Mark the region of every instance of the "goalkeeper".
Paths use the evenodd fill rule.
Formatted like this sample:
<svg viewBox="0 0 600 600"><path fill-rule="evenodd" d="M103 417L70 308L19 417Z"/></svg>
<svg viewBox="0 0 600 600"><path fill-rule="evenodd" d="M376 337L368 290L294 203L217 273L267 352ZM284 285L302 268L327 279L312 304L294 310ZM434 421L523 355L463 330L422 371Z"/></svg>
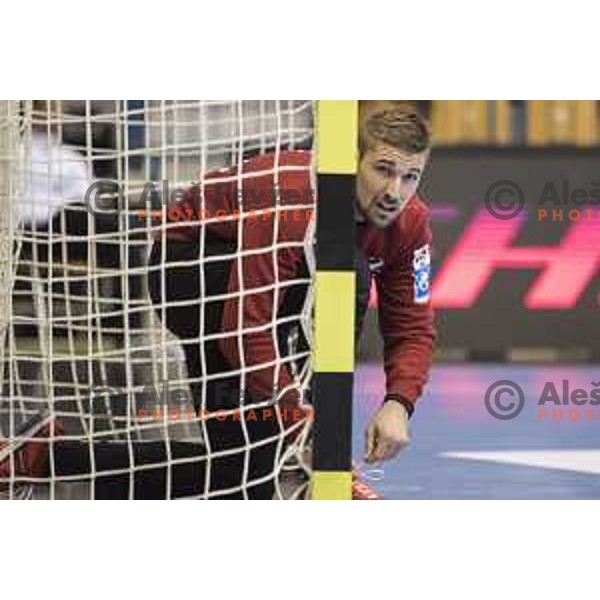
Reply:
<svg viewBox="0 0 600 600"><path fill-rule="evenodd" d="M253 400L268 400L276 389L285 427L289 432L302 426L299 393L293 389L292 369L296 368L285 345L293 328L299 328L309 272L303 245L311 217L297 209L314 207L310 171L312 156L305 151L285 151L258 156L229 170L208 174L201 194L192 189L171 208L179 213L160 233L153 248L149 277L152 299L165 325L181 339L193 388L196 409L234 409L240 406L240 396L249 392ZM367 427L365 457L368 462L391 459L409 443L409 420L428 376L434 341L433 313L429 295L431 234L428 222L428 210L416 192L429 155L430 140L428 127L418 114L402 106L370 114L361 129L356 201L358 258L357 333L361 330L372 278L377 284L380 326L383 339L386 394ZM246 481L265 478L254 497L271 497L274 489L272 478L280 438L278 419L259 419L250 429L232 420L219 423L210 418L209 443L211 450L238 449L241 459L220 469L239 483L241 473L231 475L231 469L248 469ZM172 477L172 485L200 491L188 479L200 477L205 471L180 470L181 477ZM235 218L242 197L244 212L254 208L256 214ZM199 451L191 444L180 450L184 457ZM290 317L274 331L270 325L281 317ZM203 215L214 217L221 210L222 220L204 222ZM247 467L243 457L249 441L252 448ZM229 393L223 395L216 386L224 384ZM219 481L219 468L215 463L212 467ZM167 458L160 453L158 463L165 463ZM220 302L207 301L219 294ZM144 470L135 477L148 476Z"/></svg>
<svg viewBox="0 0 600 600"><path fill-rule="evenodd" d="M278 365L277 357L286 355L286 328L275 336L268 326L276 316L299 315L307 286L288 283L308 276L302 243L309 223L308 213L297 208L313 206L309 167L311 159L309 152L285 152L263 155L242 164L240 186L237 167L209 175L201 203L201 195L190 193L172 206L183 223L170 223L165 232L166 250L159 239L154 247L152 263L158 267L166 256L165 281L160 270L152 271L151 288L156 306L168 303L165 325L183 341L190 375L202 380L199 310L201 291L200 268L190 264L200 256L200 216L213 217L223 210L224 220L205 226L203 247L216 256L235 255L238 245L238 222L232 218L242 197L245 212L255 209L257 214L242 221L240 252L244 253L239 260L220 261L221 266L206 267L204 273L206 297L226 293L230 298L214 307L210 318L205 318L205 334L219 333L218 343L204 344L205 357L214 363L209 373L225 373L246 365L246 389L264 401L276 390L285 390L291 386L290 365ZM429 294L431 234L427 207L415 194L429 155L430 140L428 126L417 113L401 107L370 114L366 120L360 136L360 164L357 179L358 268L357 333L361 330L372 275L377 283L381 329L383 335L387 394L367 429L366 460L371 462L393 458L409 441L408 421L428 375L434 340L433 317ZM279 399L289 426L294 426L293 409L300 401L293 389ZM236 407L214 404L219 393L207 393L208 410ZM283 211L270 214L277 198ZM286 244L278 250L274 260L273 244ZM276 187L273 181L273 173L279 173ZM199 405L201 392L193 394ZM240 281L245 294L240 300ZM279 281L278 291L272 288Z"/></svg>

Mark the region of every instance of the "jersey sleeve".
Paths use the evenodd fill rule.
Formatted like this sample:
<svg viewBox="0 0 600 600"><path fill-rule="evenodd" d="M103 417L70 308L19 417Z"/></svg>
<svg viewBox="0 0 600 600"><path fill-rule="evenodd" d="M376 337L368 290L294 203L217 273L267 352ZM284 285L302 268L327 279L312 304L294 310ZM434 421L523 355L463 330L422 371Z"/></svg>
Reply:
<svg viewBox="0 0 600 600"><path fill-rule="evenodd" d="M399 396L412 406L421 394L427 379L432 360L435 337L433 310L430 297L431 251L432 236L427 214L418 212L408 229L415 232L410 243L401 246L397 254L377 279L380 327L384 345L384 367L386 375L386 391L388 395Z"/></svg>

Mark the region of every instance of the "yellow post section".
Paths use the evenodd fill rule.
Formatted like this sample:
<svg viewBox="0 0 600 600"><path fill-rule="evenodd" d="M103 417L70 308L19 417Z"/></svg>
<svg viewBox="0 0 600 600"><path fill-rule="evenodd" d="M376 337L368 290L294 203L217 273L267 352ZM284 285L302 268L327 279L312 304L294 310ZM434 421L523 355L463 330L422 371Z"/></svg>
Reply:
<svg viewBox="0 0 600 600"><path fill-rule="evenodd" d="M352 500L352 473L348 472L326 471L314 472L312 478L312 498L315 500Z"/></svg>
<svg viewBox="0 0 600 600"><path fill-rule="evenodd" d="M321 420L315 422L314 443L314 468L311 479L312 498L318 500L352 500L352 475L349 465L351 449L351 428L352 382L354 366L354 317L355 305L354 240L349 230L339 228L353 227L353 184L358 158L358 101L324 100L318 103L316 128L317 132L316 150L319 192L317 210L317 270L315 284L315 332L313 352L315 393L315 418Z"/></svg>
<svg viewBox="0 0 600 600"><path fill-rule="evenodd" d="M322 100L318 102L317 121L317 147L318 157L317 166L319 174L354 174L357 166L357 152L358 102L343 100Z"/></svg>

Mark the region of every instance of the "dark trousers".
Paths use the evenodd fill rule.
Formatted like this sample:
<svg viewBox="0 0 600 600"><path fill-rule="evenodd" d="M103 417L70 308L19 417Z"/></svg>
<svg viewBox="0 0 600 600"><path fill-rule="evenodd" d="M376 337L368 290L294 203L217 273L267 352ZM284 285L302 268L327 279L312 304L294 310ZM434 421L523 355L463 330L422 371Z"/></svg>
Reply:
<svg viewBox="0 0 600 600"><path fill-rule="evenodd" d="M220 352L217 341L205 341L204 336L222 333L223 301L206 301L228 291L231 263L237 246L215 236L206 235L204 242L203 257L219 257L219 260L190 265L181 263L197 260L200 254L198 242L167 241L164 251L166 259L163 263L163 248L160 240L154 244L149 265L149 289L157 313L171 332L179 338L184 350L189 377L193 379L209 375L218 377L207 381L204 398L201 383L192 383L191 387L196 411L203 409L213 412L220 409L235 410L242 408L239 376L225 375L233 369ZM256 410L257 420L245 419L243 411L241 420L227 419L219 422L213 418L206 421L210 452L235 451L231 456L210 465L218 480L242 482L244 461L248 461L247 480L251 482L273 474L280 427L275 417L262 418L267 414ZM271 480L252 487L252 498L272 498L275 483ZM182 304L162 309L163 302L186 301ZM204 317L204 328L201 332L201 310Z"/></svg>

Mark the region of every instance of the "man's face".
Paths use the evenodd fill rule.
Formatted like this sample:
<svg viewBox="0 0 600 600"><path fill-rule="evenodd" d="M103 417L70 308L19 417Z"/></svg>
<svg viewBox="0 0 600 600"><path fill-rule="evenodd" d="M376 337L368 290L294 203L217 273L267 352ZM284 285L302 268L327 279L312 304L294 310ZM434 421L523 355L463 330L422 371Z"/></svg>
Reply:
<svg viewBox="0 0 600 600"><path fill-rule="evenodd" d="M367 150L360 162L357 175L357 194L359 205L366 218L377 227L384 228L388 226L397 218L416 191L429 156L428 150L418 154L408 154L383 143L378 143Z"/></svg>

